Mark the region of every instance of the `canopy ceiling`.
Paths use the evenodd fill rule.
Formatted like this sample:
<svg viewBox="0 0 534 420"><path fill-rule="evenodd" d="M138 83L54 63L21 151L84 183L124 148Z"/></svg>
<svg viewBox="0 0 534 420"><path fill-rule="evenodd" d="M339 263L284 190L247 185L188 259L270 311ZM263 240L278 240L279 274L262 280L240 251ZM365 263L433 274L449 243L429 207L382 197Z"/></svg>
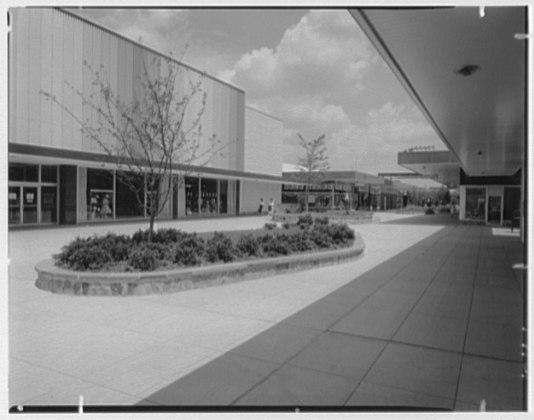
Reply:
<svg viewBox="0 0 534 420"><path fill-rule="evenodd" d="M523 165L525 137L526 55L526 41L516 39L515 35L526 33L526 7L485 7L485 17L480 16L478 7L458 7L454 8L398 8L394 9L378 8L351 9L350 12L406 89L446 145L456 158L466 173L470 175L512 175Z"/></svg>

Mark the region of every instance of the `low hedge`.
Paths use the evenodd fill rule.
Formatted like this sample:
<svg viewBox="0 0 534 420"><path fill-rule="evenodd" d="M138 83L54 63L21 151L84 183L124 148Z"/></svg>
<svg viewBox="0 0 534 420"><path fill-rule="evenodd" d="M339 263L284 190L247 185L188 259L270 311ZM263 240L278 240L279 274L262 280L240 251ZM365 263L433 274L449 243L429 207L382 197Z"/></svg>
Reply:
<svg viewBox="0 0 534 420"><path fill-rule="evenodd" d="M63 247L59 254L54 255L55 265L77 271L150 271L180 267L189 267L212 263L224 263L240 260L287 255L321 249L348 247L354 242L355 234L346 224L330 224L327 218L310 219L306 217L293 226L275 227L242 233L237 238L234 232L227 234L216 232L205 239L195 233L188 233L175 229L160 229L154 233L152 242L148 243L148 231L140 230L132 235L117 235L110 233L104 236L80 237Z"/></svg>

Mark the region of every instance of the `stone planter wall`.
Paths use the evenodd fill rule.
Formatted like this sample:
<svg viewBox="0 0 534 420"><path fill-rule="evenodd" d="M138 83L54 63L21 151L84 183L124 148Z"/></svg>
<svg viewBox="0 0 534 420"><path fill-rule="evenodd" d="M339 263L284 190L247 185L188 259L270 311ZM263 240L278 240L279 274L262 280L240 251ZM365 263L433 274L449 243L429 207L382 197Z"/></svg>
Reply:
<svg viewBox="0 0 534 420"><path fill-rule="evenodd" d="M35 285L40 289L54 293L85 296L128 296L169 293L196 288L223 284L252 279L339 263L357 258L364 252L364 244L358 234L353 245L349 248L271 258L267 258L240 262L164 271L126 273L80 272L63 269L55 266L52 259L46 260L37 264L35 268L38 274Z"/></svg>

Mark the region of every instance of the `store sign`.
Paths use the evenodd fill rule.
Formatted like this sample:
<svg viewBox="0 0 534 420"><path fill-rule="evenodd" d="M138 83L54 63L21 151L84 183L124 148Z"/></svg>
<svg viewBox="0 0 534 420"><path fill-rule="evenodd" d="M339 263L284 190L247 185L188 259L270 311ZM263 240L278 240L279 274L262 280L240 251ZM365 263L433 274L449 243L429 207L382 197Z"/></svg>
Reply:
<svg viewBox="0 0 534 420"><path fill-rule="evenodd" d="M17 193L9 193L9 200L17 200Z"/></svg>

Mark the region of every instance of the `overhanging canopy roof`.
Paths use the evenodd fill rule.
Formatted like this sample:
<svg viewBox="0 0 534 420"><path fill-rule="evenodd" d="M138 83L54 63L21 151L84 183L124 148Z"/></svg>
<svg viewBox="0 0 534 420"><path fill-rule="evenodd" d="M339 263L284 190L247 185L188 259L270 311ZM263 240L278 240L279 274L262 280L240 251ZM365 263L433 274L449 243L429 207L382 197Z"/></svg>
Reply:
<svg viewBox="0 0 534 420"><path fill-rule="evenodd" d="M398 164L424 176L434 179L450 188L454 188L458 186L460 179L460 172L458 162L452 152L444 151L412 152L405 151L398 154Z"/></svg>
<svg viewBox="0 0 534 420"><path fill-rule="evenodd" d="M398 78L467 174L472 175L512 175L523 165L525 137L526 42L515 38L515 34L526 33L526 7L485 7L485 17L480 17L478 7L455 7L457 8L353 9L350 12Z"/></svg>

